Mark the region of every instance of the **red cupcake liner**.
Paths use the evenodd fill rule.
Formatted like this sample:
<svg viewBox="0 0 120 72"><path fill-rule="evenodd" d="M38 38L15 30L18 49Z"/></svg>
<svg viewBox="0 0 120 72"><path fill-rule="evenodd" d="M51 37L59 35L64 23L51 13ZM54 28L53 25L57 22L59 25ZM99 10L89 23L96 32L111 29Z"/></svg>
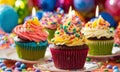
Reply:
<svg viewBox="0 0 120 72"><path fill-rule="evenodd" d="M50 48L52 55L53 61L56 68L65 69L82 69L84 66L86 59L88 51L88 48L82 49L60 49Z"/></svg>

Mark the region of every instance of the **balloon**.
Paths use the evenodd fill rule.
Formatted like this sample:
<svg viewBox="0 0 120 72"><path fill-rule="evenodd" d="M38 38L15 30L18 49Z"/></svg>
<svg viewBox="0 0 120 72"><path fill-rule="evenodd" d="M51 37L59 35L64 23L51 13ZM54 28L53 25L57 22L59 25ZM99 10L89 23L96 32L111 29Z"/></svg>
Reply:
<svg viewBox="0 0 120 72"><path fill-rule="evenodd" d="M88 12L92 10L94 8L95 4L94 0L74 0L74 5L75 9L81 12Z"/></svg>
<svg viewBox="0 0 120 72"><path fill-rule="evenodd" d="M28 7L34 7L32 6L40 8L40 1L42 0L28 0Z"/></svg>
<svg viewBox="0 0 120 72"><path fill-rule="evenodd" d="M109 13L105 12L101 12L100 14L104 19L110 23L110 27L112 27L116 28L117 24L117 23L114 19Z"/></svg>
<svg viewBox="0 0 120 72"><path fill-rule="evenodd" d="M7 5L0 5L0 28L4 31L8 33L12 32L12 29L17 25L18 21L18 14L17 13L11 6Z"/></svg>
<svg viewBox="0 0 120 72"><path fill-rule="evenodd" d="M72 6L74 9L73 4L73 0L57 0L56 4L56 8L60 7L63 8L65 13L67 13L69 11L69 7Z"/></svg>
<svg viewBox="0 0 120 72"><path fill-rule="evenodd" d="M104 4L106 0L95 0L95 4L97 5L100 4L104 5Z"/></svg>
<svg viewBox="0 0 120 72"><path fill-rule="evenodd" d="M105 7L106 5L106 10L111 14L114 16L120 16L120 0L106 0Z"/></svg>
<svg viewBox="0 0 120 72"><path fill-rule="evenodd" d="M0 4L7 4L13 6L15 2L15 0L0 0Z"/></svg>
<svg viewBox="0 0 120 72"><path fill-rule="evenodd" d="M53 11L55 7L56 1L57 0L41 0L40 3L40 5L43 11Z"/></svg>
<svg viewBox="0 0 120 72"><path fill-rule="evenodd" d="M29 14L29 11L27 5L27 1L25 0L16 0L14 7L14 8L17 12L19 16L18 24L19 22L19 24L23 23L24 18Z"/></svg>

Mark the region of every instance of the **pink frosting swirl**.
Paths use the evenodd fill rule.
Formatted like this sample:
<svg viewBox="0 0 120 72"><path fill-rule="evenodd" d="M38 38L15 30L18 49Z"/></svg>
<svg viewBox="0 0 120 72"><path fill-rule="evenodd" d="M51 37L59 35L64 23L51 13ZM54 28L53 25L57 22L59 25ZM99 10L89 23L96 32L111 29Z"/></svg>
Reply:
<svg viewBox="0 0 120 72"><path fill-rule="evenodd" d="M38 42L47 40L48 33L44 30L43 26L39 23L38 19L34 18L34 19L29 20L26 22L24 23L26 24L16 26L14 29L14 33L18 35L18 37L23 38L21 39L28 40Z"/></svg>

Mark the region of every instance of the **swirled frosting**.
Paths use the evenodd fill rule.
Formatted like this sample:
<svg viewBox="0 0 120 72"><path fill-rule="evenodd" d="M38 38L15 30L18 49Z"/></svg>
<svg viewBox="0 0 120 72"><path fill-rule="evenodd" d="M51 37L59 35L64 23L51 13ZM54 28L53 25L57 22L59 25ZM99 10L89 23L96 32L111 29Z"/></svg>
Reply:
<svg viewBox="0 0 120 72"><path fill-rule="evenodd" d="M100 18L93 20L95 21L89 21L89 22L84 25L86 26L82 29L82 33L84 33L85 37L88 38L92 38L96 37L97 39L101 39L99 38L104 37L109 38L114 36L114 32L108 27L111 25L100 16L98 17Z"/></svg>
<svg viewBox="0 0 120 72"><path fill-rule="evenodd" d="M61 14L57 14L50 12L46 12L42 18L40 22L45 26L45 28L53 29L57 29L57 27L60 23L61 24L62 15Z"/></svg>
<svg viewBox="0 0 120 72"><path fill-rule="evenodd" d="M57 27L57 31L55 32L55 36L52 40L52 42L56 45L60 45L73 46L77 46L85 44L85 38L81 32L81 28L82 26L81 22L77 16L73 15L72 18L68 17L65 18L64 23L65 24L61 25L58 29Z"/></svg>
<svg viewBox="0 0 120 72"><path fill-rule="evenodd" d="M38 20L39 19L35 17L32 19L30 19L26 21L23 25L19 25L14 28L14 32L17 36L18 34L18 37L24 40L35 41L35 42L39 42L47 40L48 33L45 31L43 27Z"/></svg>

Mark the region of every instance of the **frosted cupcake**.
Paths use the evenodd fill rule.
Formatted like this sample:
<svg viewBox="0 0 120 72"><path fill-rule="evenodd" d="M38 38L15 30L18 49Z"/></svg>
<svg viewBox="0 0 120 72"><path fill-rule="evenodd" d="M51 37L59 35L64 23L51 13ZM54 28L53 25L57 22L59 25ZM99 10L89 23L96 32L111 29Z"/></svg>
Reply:
<svg viewBox="0 0 120 72"><path fill-rule="evenodd" d="M84 65L86 58L88 50L88 48L86 44L85 43L85 38L81 32L81 29L82 25L78 17L74 15L71 16L73 17L70 17L66 18L64 24L59 27L55 33L55 37L52 40L53 45L50 46L50 51L51 49L52 56L54 63L54 64L56 68L67 69L79 69L84 67Z"/></svg>
<svg viewBox="0 0 120 72"><path fill-rule="evenodd" d="M115 46L120 46L120 21L116 29L115 36L114 38Z"/></svg>
<svg viewBox="0 0 120 72"><path fill-rule="evenodd" d="M44 57L46 49L48 44L47 39L48 34L47 33L44 29L43 27L38 20L39 19L35 17L35 18L27 20L23 25L19 25L14 28L14 32L17 36L15 40L16 48L19 59L20 58L28 60L36 60Z"/></svg>
<svg viewBox="0 0 120 72"><path fill-rule="evenodd" d="M51 41L51 40L54 36L54 34L59 24L60 26L61 22L62 16L61 14L55 14L51 12L44 13L44 16L43 16L40 22L44 25L45 28L48 32L49 33L48 40Z"/></svg>
<svg viewBox="0 0 120 72"><path fill-rule="evenodd" d="M84 34L87 39L87 41L86 42L90 49L89 52L90 55L108 55L112 54L112 50L114 41L114 31L109 28L110 24L106 21L100 16L99 17L92 21L89 21L89 22L84 25L86 26L82 29L82 33L84 33Z"/></svg>

